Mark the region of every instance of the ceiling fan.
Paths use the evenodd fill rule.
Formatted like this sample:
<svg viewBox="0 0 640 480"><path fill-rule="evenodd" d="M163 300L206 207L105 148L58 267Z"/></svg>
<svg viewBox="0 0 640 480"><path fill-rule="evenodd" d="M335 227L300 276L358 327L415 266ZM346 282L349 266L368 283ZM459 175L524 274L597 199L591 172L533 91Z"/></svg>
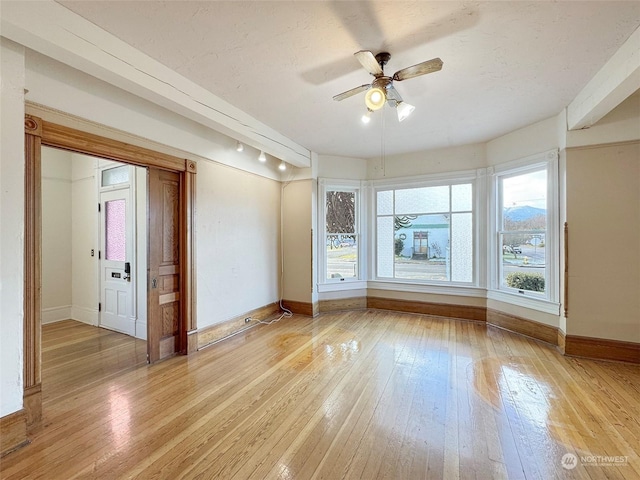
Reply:
<svg viewBox="0 0 640 480"><path fill-rule="evenodd" d="M384 67L392 56L387 52L381 52L375 55L370 51L362 50L354 54L365 70L375 77L372 83L359 86L332 97L336 101L340 101L366 90L365 101L368 111L362 118L363 122L368 123L371 113L382 108L386 102L397 109L398 118L400 122L407 118L413 111L415 107L404 102L392 82L401 81L441 70L443 63L439 57L399 70L390 77L384 74Z"/></svg>

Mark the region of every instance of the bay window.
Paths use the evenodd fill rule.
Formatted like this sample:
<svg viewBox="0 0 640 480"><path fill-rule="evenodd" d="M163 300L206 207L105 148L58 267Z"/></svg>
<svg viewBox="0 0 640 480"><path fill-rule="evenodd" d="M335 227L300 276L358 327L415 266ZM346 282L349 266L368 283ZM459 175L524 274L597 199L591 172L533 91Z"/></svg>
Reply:
<svg viewBox="0 0 640 480"><path fill-rule="evenodd" d="M557 152L553 151L510 165L503 165L495 175L495 216L496 220L495 237L495 274L494 288L503 292L540 300L557 301L557 250L558 246L557 217Z"/></svg>
<svg viewBox="0 0 640 480"><path fill-rule="evenodd" d="M360 259L361 252L360 217L359 213L360 203L360 191L359 186L349 184L349 182L340 183L333 185L322 180L320 192L321 204L321 223L323 241L322 256L324 260L321 265L321 283L341 282L360 279L361 264Z"/></svg>
<svg viewBox="0 0 640 480"><path fill-rule="evenodd" d="M397 279L420 283L461 282L471 284L474 280L474 233L473 182L456 184L386 188L378 187L375 194L376 216L376 276L380 279Z"/></svg>

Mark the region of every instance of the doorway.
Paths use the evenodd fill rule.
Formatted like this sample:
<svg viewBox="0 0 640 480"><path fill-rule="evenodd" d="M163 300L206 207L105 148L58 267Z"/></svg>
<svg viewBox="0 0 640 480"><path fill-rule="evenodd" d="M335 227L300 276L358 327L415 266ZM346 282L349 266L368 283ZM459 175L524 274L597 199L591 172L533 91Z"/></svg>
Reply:
<svg viewBox="0 0 640 480"><path fill-rule="evenodd" d="M42 221L41 148L47 146L108 160L145 167L152 171L165 171L175 173L177 180L177 195L172 193L171 198L175 200L175 215L167 225L172 225L160 238L149 236L149 252L157 251L153 245L164 239L171 239L163 245L174 245L179 267L175 269L176 283L169 303L166 295L150 295L152 288L148 281L147 312L157 307L150 302L158 301L172 304L173 320L173 329L162 328L167 319L151 314L147 321L148 333L154 332L154 336L148 335L148 359L151 363L175 354L185 354L196 349L188 343L188 334L196 331L194 304L195 293L194 242L193 232L196 163L96 135L55 124L27 115L25 119L25 229L24 350L24 407L26 412L28 429L32 431L40 425L42 418L41 359L42 285ZM161 259L149 257L150 268L160 263ZM149 218L154 217L154 207L149 206ZM156 309L164 315L166 310ZM172 330L169 336L165 330ZM165 218L156 212L160 218ZM154 188L152 183L149 190Z"/></svg>
<svg viewBox="0 0 640 480"><path fill-rule="evenodd" d="M73 320L123 333L147 341L147 290L146 286L147 232L147 170L143 168L44 146L42 154L42 324L49 324L65 320Z"/></svg>

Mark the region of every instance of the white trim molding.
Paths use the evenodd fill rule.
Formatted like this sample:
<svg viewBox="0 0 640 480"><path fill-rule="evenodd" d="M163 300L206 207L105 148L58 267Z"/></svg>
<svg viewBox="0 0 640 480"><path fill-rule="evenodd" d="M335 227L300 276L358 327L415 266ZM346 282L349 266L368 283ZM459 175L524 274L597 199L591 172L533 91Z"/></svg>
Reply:
<svg viewBox="0 0 640 480"><path fill-rule="evenodd" d="M542 312L554 315L560 315L560 304L546 300L514 293L495 290L488 290L486 294L487 299L493 300Z"/></svg>
<svg viewBox="0 0 640 480"><path fill-rule="evenodd" d="M64 306L44 308L42 310L41 324L48 324L66 320L72 319L72 305L64 305Z"/></svg>

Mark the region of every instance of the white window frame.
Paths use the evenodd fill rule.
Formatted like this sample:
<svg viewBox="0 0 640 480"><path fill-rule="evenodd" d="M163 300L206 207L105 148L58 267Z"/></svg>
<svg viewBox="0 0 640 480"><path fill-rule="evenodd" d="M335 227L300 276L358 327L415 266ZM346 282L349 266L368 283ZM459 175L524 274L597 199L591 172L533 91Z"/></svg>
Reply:
<svg viewBox="0 0 640 480"><path fill-rule="evenodd" d="M362 182L358 181L320 178L318 182L318 249L318 292L366 288L366 274L365 249L366 236L362 230L362 220L365 209L365 197L362 192L363 188ZM326 230L326 194L330 191L355 192L355 231L357 250L357 276L353 278L346 277L342 278L327 278L327 260L326 239L328 234Z"/></svg>
<svg viewBox="0 0 640 480"><path fill-rule="evenodd" d="M489 234L489 272L490 278L487 298L555 314L559 314L559 210L558 177L558 151L555 149L493 167L489 172L493 178L490 191ZM502 208L503 204L502 193L500 186L501 179L535 172L546 168L547 176L547 221L545 237L545 293L518 290L502 284L502 253L499 239L502 226Z"/></svg>
<svg viewBox="0 0 640 480"><path fill-rule="evenodd" d="M405 178L399 178L372 181L370 226L371 252L369 259L369 267L373 275L368 287L374 288L431 293L443 293L476 296L484 296L484 294L478 291L480 266L478 254L479 250L480 228L479 215L485 210L481 208L481 196L484 190L479 179L485 175L485 168L454 173L438 174ZM473 269L471 282L462 282L431 280L402 279L378 276L377 267L377 192L382 191L427 187L449 186L472 183L472 191L473 243Z"/></svg>

